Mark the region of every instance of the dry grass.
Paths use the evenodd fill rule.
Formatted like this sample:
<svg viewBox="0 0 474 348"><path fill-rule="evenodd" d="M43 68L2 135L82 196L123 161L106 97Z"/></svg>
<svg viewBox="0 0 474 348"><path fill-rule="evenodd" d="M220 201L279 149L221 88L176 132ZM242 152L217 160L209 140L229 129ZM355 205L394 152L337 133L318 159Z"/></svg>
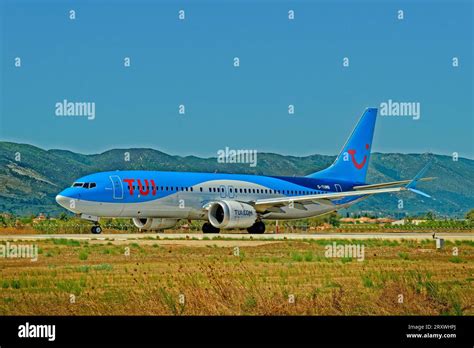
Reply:
<svg viewBox="0 0 474 348"><path fill-rule="evenodd" d="M352 241L365 245L365 261L324 258L324 247L329 241L284 241L255 246L240 246L240 256L235 256L232 246L216 246L203 243L201 247L153 243L149 241L120 245L105 241L86 243L47 240L38 243L41 253L37 262L21 259L0 259L0 315L324 315L474 315L474 246L472 242L448 243L443 251L435 251L433 241ZM454 259L451 253L455 245L459 250L459 257ZM130 248L130 256L123 255L126 247ZM71 295L75 295L75 303L70 303ZM398 303L399 295L403 295L403 303ZM296 301L289 302L293 295Z"/></svg>

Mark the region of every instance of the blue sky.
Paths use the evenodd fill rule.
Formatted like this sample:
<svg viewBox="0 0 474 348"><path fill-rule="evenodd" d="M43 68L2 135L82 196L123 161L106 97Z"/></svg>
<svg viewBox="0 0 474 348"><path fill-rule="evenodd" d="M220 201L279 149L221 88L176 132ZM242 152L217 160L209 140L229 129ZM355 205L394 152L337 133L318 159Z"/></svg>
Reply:
<svg viewBox="0 0 474 348"><path fill-rule="evenodd" d="M474 158L473 53L473 1L133 1L41 1L1 0L1 56L0 139L26 143L42 147L67 149L83 153L97 153L111 148L150 147L172 154L184 155L215 156L218 150L227 147L302 156L316 153L337 154L365 107L376 106L388 100L420 103L421 115L419 121L408 117L379 117L372 149L379 152L432 152ZM94 121L83 117L59 117L55 115L55 104L65 99L75 102L95 102L96 112ZM179 104L185 104L186 115L178 115ZM295 115L288 115L288 104L295 104ZM123 67L124 57L131 57L131 67ZM185 10L186 20L178 20L179 9ZM240 68L233 67L233 57L240 57ZM459 67L452 68L452 57L459 57ZM76 10L76 20L69 20L70 9ZM295 20L288 20L289 9L295 10ZM14 67L16 56L21 58L22 67ZM404 10L404 20L397 20L397 12ZM343 57L349 57L349 67L343 68Z"/></svg>

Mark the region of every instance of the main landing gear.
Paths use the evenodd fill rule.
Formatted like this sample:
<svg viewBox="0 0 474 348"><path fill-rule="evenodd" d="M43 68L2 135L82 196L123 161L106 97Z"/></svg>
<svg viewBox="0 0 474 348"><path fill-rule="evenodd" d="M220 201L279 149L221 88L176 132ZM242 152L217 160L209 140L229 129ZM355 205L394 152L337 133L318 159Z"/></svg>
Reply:
<svg viewBox="0 0 474 348"><path fill-rule="evenodd" d="M248 233L253 234L263 234L265 231L265 225L263 222L259 221L257 221L251 227L247 228Z"/></svg>
<svg viewBox="0 0 474 348"><path fill-rule="evenodd" d="M253 234L263 234L265 231L265 225L262 221L257 221L251 227L247 228L248 233ZM211 223L207 222L202 225L202 229L203 233L219 233L221 229L214 227Z"/></svg>
<svg viewBox="0 0 474 348"><path fill-rule="evenodd" d="M220 229L213 226L209 223L207 222L203 224L202 229L203 233L219 233Z"/></svg>
<svg viewBox="0 0 474 348"><path fill-rule="evenodd" d="M97 225L92 226L91 228L91 232L94 234L99 234L103 231L102 230L101 226L97 224Z"/></svg>

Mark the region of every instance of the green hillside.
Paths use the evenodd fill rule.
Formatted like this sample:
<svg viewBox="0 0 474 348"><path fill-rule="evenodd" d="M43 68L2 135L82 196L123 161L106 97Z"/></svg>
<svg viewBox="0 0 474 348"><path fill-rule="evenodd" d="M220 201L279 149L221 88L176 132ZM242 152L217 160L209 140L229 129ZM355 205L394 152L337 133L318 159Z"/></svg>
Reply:
<svg viewBox="0 0 474 348"><path fill-rule="evenodd" d="M153 149L113 149L100 154L85 155L63 150L44 150L31 145L6 142L0 142L0 212L7 212L19 215L45 213L54 215L65 211L54 202L55 195L79 177L94 172L112 170L161 170L239 173L271 175L305 175L324 168L332 163L334 156L313 155L305 157L284 156L270 153L258 153L258 165L252 168L247 164L219 164L215 158L200 158L193 156L172 156ZM399 216L406 214L414 214L432 211L438 215L462 217L474 204L473 191L474 161L462 158L454 162L450 156L430 155L432 165L426 176L437 176L437 181L419 184L421 188L432 195L434 199L428 199L408 193L397 195L381 195L372 197L350 209L351 211L387 214ZM368 182L372 183L405 179L413 177L428 160L425 154L386 154L374 153L369 167ZM125 161L125 152L130 152L130 161ZM399 199L403 199L403 209L398 209ZM20 154L20 161L16 160Z"/></svg>

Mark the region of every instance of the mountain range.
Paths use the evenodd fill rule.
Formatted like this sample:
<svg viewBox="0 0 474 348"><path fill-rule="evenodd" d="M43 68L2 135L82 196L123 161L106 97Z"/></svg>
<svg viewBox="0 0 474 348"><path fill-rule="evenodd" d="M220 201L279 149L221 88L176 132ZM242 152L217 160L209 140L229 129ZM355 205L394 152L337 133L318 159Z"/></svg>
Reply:
<svg viewBox="0 0 474 348"><path fill-rule="evenodd" d="M56 215L64 211L54 200L55 195L79 177L95 172L114 170L152 170L239 173L265 175L303 176L329 166L334 160L336 156L314 155L303 157L287 156L270 153L258 153L258 165L254 167L241 163L219 163L217 157L201 158L194 156L174 156L150 148L112 149L99 154L82 154L64 150L45 150L35 146L10 142L0 142L0 211L20 215L41 214ZM370 161L367 182L374 183L410 179L430 160L431 165L425 176L435 176L436 180L419 184L419 188L431 195L431 199L409 193L380 195L373 196L350 208L351 212L396 216L423 214L430 211L438 216L463 217L467 211L474 207L474 160L459 157L456 161L450 156L428 154L373 153ZM403 204L400 208L400 198Z"/></svg>

